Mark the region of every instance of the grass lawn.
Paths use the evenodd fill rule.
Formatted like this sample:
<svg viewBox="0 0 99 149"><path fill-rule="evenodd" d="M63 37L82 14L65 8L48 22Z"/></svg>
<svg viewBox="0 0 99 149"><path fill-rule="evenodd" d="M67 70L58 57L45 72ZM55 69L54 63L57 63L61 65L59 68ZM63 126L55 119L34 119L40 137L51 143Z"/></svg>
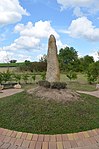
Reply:
<svg viewBox="0 0 99 149"><path fill-rule="evenodd" d="M41 100L32 95L29 95L25 92L23 92L12 96L0 99L0 127L6 128L19 131L35 133L51 134L66 133L76 132L86 130L97 128L99 128L99 98L94 97L92 96L81 94L81 100L73 102L67 102L64 104L60 102L60 103L54 102L56 101L51 101Z"/></svg>

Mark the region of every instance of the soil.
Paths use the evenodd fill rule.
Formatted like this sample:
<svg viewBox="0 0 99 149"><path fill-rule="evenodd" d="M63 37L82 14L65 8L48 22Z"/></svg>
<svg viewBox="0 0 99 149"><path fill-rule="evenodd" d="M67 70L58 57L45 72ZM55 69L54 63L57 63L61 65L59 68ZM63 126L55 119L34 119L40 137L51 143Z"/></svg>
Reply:
<svg viewBox="0 0 99 149"><path fill-rule="evenodd" d="M27 92L30 94L32 94L36 96L36 97L40 97L42 99L53 100L65 102L68 101L73 101L81 99L80 98L80 97L79 93L73 91L69 89L59 89L61 90L55 89L46 88L39 86L32 89L29 89Z"/></svg>

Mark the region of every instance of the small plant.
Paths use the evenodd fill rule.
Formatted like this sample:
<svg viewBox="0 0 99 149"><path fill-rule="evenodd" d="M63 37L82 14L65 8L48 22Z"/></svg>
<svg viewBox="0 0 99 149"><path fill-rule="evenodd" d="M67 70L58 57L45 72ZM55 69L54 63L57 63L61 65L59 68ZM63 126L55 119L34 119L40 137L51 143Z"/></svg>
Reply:
<svg viewBox="0 0 99 149"><path fill-rule="evenodd" d="M27 74L23 74L23 79L26 84L27 84L29 75L26 73Z"/></svg>
<svg viewBox="0 0 99 149"><path fill-rule="evenodd" d="M12 75L8 69L7 71L2 73L3 80L6 84L6 82L11 80L11 77Z"/></svg>
<svg viewBox="0 0 99 149"><path fill-rule="evenodd" d="M74 80L77 79L77 74L75 72L71 71L67 74L67 76L70 80Z"/></svg>
<svg viewBox="0 0 99 149"><path fill-rule="evenodd" d="M45 80L46 78L46 72L42 72L41 75L42 80Z"/></svg>
<svg viewBox="0 0 99 149"><path fill-rule="evenodd" d="M32 76L33 81L37 80L36 79L36 75L34 73Z"/></svg>
<svg viewBox="0 0 99 149"><path fill-rule="evenodd" d="M50 82L43 80L38 82L39 86L42 86L46 88L50 88Z"/></svg>
<svg viewBox="0 0 99 149"><path fill-rule="evenodd" d="M0 84L1 84L3 80L3 76L1 72L0 74Z"/></svg>
<svg viewBox="0 0 99 149"><path fill-rule="evenodd" d="M55 89L65 89L67 85L65 82L52 82L50 88Z"/></svg>
<svg viewBox="0 0 99 149"><path fill-rule="evenodd" d="M14 79L15 77L16 82L20 84L21 78L21 74L14 74Z"/></svg>

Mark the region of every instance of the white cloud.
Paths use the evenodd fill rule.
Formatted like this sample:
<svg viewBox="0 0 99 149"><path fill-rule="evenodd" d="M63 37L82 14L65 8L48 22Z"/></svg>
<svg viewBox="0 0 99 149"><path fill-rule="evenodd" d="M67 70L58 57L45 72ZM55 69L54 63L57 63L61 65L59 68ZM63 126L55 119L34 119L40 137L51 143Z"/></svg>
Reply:
<svg viewBox="0 0 99 149"><path fill-rule="evenodd" d="M94 50L93 52L89 53L89 56L93 56L94 60L97 61L99 60L99 58L98 51Z"/></svg>
<svg viewBox="0 0 99 149"><path fill-rule="evenodd" d="M99 41L99 28L96 28L92 23L92 22L85 17L81 17L77 19L72 21L70 26L67 31L63 31L68 34L72 37L78 38L82 37L88 40L93 41Z"/></svg>
<svg viewBox="0 0 99 149"><path fill-rule="evenodd" d="M60 4L61 8L61 10L69 8L71 8L75 10L77 8L79 8L81 15L83 13L87 13L85 12L90 13L95 13L99 11L99 1L97 0L57 0L57 3ZM75 13L73 14L77 15L79 14Z"/></svg>
<svg viewBox="0 0 99 149"><path fill-rule="evenodd" d="M17 52L17 53L20 52L20 54L25 56L26 51L27 51L29 55L30 52L30 55L34 53L35 56L34 57L38 59L37 55L42 54L40 55L45 54L47 53L41 53L43 52L41 51L45 52L43 51L47 52L46 51L48 47L48 39L50 35L50 34L54 34L54 35L56 38L58 47L60 48L62 46L62 42L61 42L58 34L51 25L50 21L39 21L34 24L32 22L28 22L26 25L22 24L17 24L15 27L14 32L20 35L19 36L18 38L14 40L14 42L7 46L0 48L0 51L9 51L14 53ZM24 58L25 57L20 57L21 58L17 58L22 61L22 60L26 59L26 57ZM30 56L29 58L31 59ZM17 55L19 56L19 54Z"/></svg>
<svg viewBox="0 0 99 149"><path fill-rule="evenodd" d="M50 34L54 34L56 38L59 38L59 36L56 32L51 26L51 25L50 21L44 21L44 22L40 20L41 21L36 22L33 26L32 22L28 22L27 25L20 24L16 25L15 30L15 32L19 32L21 36L27 36L31 37L34 36L36 38L48 38Z"/></svg>
<svg viewBox="0 0 99 149"><path fill-rule="evenodd" d="M0 20L0 25L4 25L11 24L15 23L21 20L22 19L22 15L30 15L25 11L27 10L23 9L19 2L19 0L0 0L0 17L1 15Z"/></svg>

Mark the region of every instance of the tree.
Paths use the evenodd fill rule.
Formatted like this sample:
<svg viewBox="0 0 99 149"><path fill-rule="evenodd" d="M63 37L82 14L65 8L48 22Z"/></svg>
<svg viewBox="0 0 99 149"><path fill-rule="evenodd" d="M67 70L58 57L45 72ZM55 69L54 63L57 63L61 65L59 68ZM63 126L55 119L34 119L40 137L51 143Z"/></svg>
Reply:
<svg viewBox="0 0 99 149"><path fill-rule="evenodd" d="M78 55L76 50L72 47L65 47L64 49L62 48L60 49L58 57L60 65L61 70L66 71L64 70L70 71L71 70L75 70L76 71L77 66L78 68L77 62L78 64Z"/></svg>
<svg viewBox="0 0 99 149"><path fill-rule="evenodd" d="M91 84L95 82L96 81L98 81L99 75L99 61L91 64L90 63L87 73L87 78L89 83Z"/></svg>
<svg viewBox="0 0 99 149"><path fill-rule="evenodd" d="M16 63L18 61L16 60L10 60L10 63Z"/></svg>
<svg viewBox="0 0 99 149"><path fill-rule="evenodd" d="M80 58L80 68L82 68L82 71L86 72L88 69L90 64L94 63L94 59L93 56L85 55L87 56L85 56L82 58Z"/></svg>

